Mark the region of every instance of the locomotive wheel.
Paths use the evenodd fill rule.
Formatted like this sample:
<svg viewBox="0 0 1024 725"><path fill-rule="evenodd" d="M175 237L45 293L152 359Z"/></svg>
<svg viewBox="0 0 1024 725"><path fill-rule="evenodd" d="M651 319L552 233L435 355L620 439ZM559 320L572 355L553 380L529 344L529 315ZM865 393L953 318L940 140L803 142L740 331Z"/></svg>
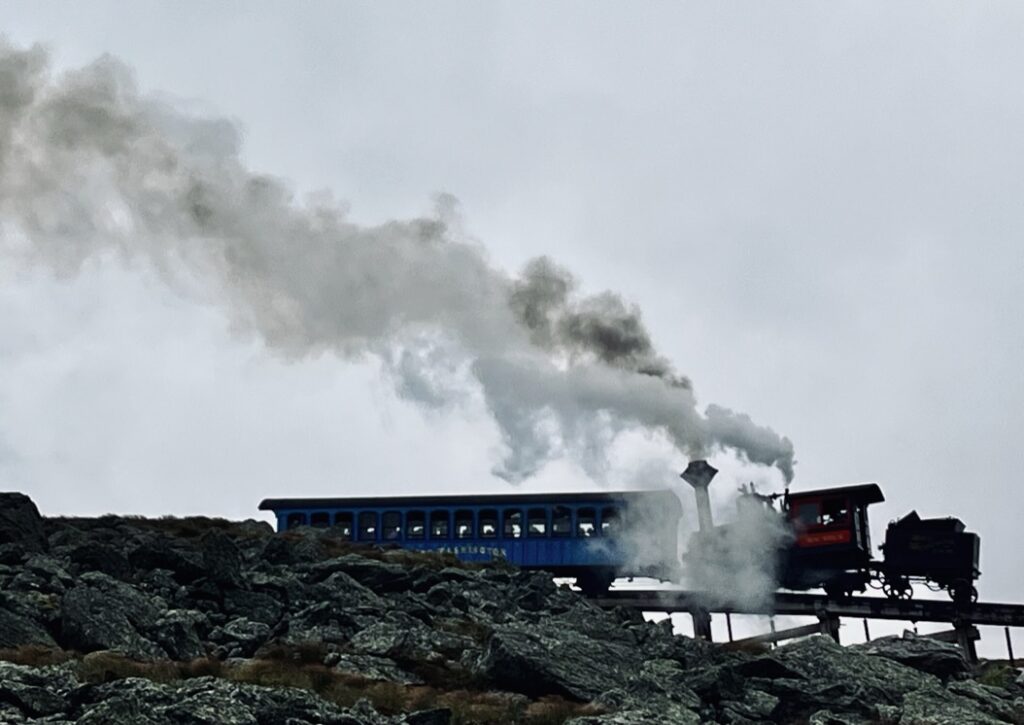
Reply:
<svg viewBox="0 0 1024 725"><path fill-rule="evenodd" d="M886 580L883 584L883 591L887 598L894 600L910 600L913 596L913 590L909 583L905 580Z"/></svg>

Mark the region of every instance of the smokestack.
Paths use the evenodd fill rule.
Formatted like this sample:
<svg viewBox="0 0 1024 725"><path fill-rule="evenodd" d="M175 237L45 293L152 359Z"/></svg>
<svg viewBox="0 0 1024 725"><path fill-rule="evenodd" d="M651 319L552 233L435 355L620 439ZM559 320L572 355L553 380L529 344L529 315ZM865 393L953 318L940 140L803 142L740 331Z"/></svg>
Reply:
<svg viewBox="0 0 1024 725"><path fill-rule="evenodd" d="M695 460L690 462L686 470L680 476L694 488L699 522L700 532L709 532L713 528L713 524L708 489L710 483L718 471L705 460Z"/></svg>

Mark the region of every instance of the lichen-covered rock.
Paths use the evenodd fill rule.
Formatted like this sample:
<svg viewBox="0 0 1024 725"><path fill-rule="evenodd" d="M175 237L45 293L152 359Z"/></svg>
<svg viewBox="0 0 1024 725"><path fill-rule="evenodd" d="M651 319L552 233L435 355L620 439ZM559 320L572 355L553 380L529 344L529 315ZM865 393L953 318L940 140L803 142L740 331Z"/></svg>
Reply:
<svg viewBox="0 0 1024 725"><path fill-rule="evenodd" d="M129 560L119 548L101 541L87 540L77 544L68 553L68 557L76 572L83 572L92 571L106 574L118 579L125 580L130 578L133 570Z"/></svg>
<svg viewBox="0 0 1024 725"><path fill-rule="evenodd" d="M56 647L56 643L48 631L35 621L5 608L3 600L0 598L0 649L20 647L26 645L40 645L48 647Z"/></svg>
<svg viewBox="0 0 1024 725"><path fill-rule="evenodd" d="M1003 688L989 686L970 680L963 680L947 684L947 691L954 695L966 698L975 702L976 707L988 715L1006 722L1024 723L1024 699L1016 698L1007 690Z"/></svg>
<svg viewBox="0 0 1024 725"><path fill-rule="evenodd" d="M166 657L167 653L158 645L140 633L152 629L166 607L130 586L101 573L86 573L81 576L78 584L65 595L62 602L61 633L66 647L85 652L100 650L113 650L140 657Z"/></svg>
<svg viewBox="0 0 1024 725"><path fill-rule="evenodd" d="M529 695L558 694L581 700L589 700L627 680L640 664L640 657L636 649L623 644L594 639L573 631L543 626L501 625L496 627L484 653L476 665L477 672L498 687Z"/></svg>
<svg viewBox="0 0 1024 725"><path fill-rule="evenodd" d="M393 682L405 685L413 685L424 684L424 680L420 677L404 670L392 659L378 656L355 654L341 654L335 653L328 661L328 665L338 671L357 675L367 679Z"/></svg>
<svg viewBox="0 0 1024 725"><path fill-rule="evenodd" d="M206 574L201 553L181 546L172 538L167 536L148 536L128 554L129 562L135 569L146 571L156 569L164 569L173 573L175 579L182 583L190 583Z"/></svg>
<svg viewBox="0 0 1024 725"><path fill-rule="evenodd" d="M76 683L65 668L58 667L34 668L16 665L0 661L0 702L12 705L26 716L37 718L54 715L64 711L68 694Z"/></svg>
<svg viewBox="0 0 1024 725"><path fill-rule="evenodd" d="M721 715L719 719L726 722L770 721L780 703L780 699L772 694L755 689L747 689L740 698L733 700L724 700L717 706Z"/></svg>
<svg viewBox="0 0 1024 725"><path fill-rule="evenodd" d="M198 627L207 624L207 617L201 612L193 610L168 610L162 614L156 622L148 631L149 636L163 648L172 659L179 660L190 660L204 656L206 652L198 633Z"/></svg>
<svg viewBox="0 0 1024 725"><path fill-rule="evenodd" d="M850 650L874 656L886 658L921 671L931 673L945 680L951 677L966 676L970 671L970 666L957 645L907 632L902 636L882 637L866 643L852 646Z"/></svg>
<svg viewBox="0 0 1024 725"><path fill-rule="evenodd" d="M0 545L14 544L29 552L44 552L48 548L42 519L34 502L24 494L12 492L1 492L0 497Z"/></svg>
<svg viewBox="0 0 1024 725"><path fill-rule="evenodd" d="M205 576L217 584L226 587L238 586L242 580L243 555L234 541L223 532L215 529L204 533L200 539L199 543Z"/></svg>
<svg viewBox="0 0 1024 725"><path fill-rule="evenodd" d="M845 649L826 636L818 635L778 648L775 656L786 667L800 674L802 679L781 678L771 681L771 693L780 698L779 715L793 719L807 717L818 710L830 708L837 711L872 716L876 704L900 705L906 695L917 690L942 688L940 680L933 675L915 670L886 658L873 656Z"/></svg>
<svg viewBox="0 0 1024 725"><path fill-rule="evenodd" d="M941 687L922 688L906 694L902 704L901 725L963 725L967 723L974 725L996 725L1007 722L1012 722L993 717L980 710L972 699L952 693Z"/></svg>
<svg viewBox="0 0 1024 725"><path fill-rule="evenodd" d="M281 599L265 592L237 589L230 589L222 594L223 610L225 614L236 616L245 616L251 620L261 622L272 627L279 622L285 608Z"/></svg>
<svg viewBox="0 0 1024 725"><path fill-rule="evenodd" d="M72 576L55 560L47 555L35 554L28 557L22 565L19 572L7 586L7 590L18 591L32 591L50 594L63 594L74 582Z"/></svg>
<svg viewBox="0 0 1024 725"><path fill-rule="evenodd" d="M857 715L837 714L827 709L815 712L811 715L808 721L808 725L876 725L879 721L876 719L867 719Z"/></svg>
<svg viewBox="0 0 1024 725"><path fill-rule="evenodd" d="M232 657L248 657L253 655L268 639L270 635L270 628L262 622L256 622L243 617L238 617L230 621L221 628L216 628L210 635L211 641L222 645L226 653Z"/></svg>

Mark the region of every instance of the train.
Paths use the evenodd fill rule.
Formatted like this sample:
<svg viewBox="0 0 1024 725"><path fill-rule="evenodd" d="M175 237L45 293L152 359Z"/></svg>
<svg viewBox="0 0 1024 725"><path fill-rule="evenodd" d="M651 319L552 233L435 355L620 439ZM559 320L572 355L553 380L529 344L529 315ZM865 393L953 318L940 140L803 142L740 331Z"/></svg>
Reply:
<svg viewBox="0 0 1024 725"><path fill-rule="evenodd" d="M335 536L357 543L447 552L467 562L505 561L526 569L545 570L557 577L573 578L585 595L600 595L619 577L649 577L678 582L686 557L679 558L682 506L675 492L664 490L575 493L336 498L284 498L263 500L258 508L275 513L278 532L303 527L332 528ZM823 589L830 598L841 599L874 587L891 599L912 599L915 583L946 592L960 606L977 601L976 581L980 575L980 537L955 518L922 518L914 511L888 525L879 560L873 556L868 507L885 500L879 485L872 483L767 495L744 489L740 500L754 502L772 513L784 533L779 544L761 553L777 574L778 587L791 590ZM712 526L707 487L717 470L703 460L691 462L682 476L695 488L700 529L685 548L693 550L712 548L729 537L732 525Z"/></svg>
<svg viewBox="0 0 1024 725"><path fill-rule="evenodd" d="M644 558L637 549L652 552L676 551L682 508L678 497L669 490L582 493L386 497L265 499L258 508L275 513L278 532L304 527L332 528L335 536L351 542L449 553L466 562L504 561L523 568L547 571L558 577L572 578L587 595L606 591L617 576L647 576L671 581L677 573L659 557Z"/></svg>

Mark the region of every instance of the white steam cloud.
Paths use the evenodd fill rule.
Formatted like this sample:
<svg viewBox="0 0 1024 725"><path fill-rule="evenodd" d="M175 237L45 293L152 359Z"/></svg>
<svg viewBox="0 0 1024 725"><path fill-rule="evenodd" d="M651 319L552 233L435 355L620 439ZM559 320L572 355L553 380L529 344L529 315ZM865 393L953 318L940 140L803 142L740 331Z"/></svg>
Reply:
<svg viewBox="0 0 1024 725"><path fill-rule="evenodd" d="M710 606L724 605L757 608L769 611L779 584L783 555L792 539L792 532L782 515L755 497L742 495L737 500L737 515L732 523L715 527L711 533L699 532L692 536L683 560L684 574L683 580L687 587L701 593Z"/></svg>
<svg viewBox="0 0 1024 725"><path fill-rule="evenodd" d="M553 458L569 454L586 465L598 465L610 440L623 430L639 428L662 433L691 458L727 448L743 460L777 467L788 480L792 476L793 450L789 440L737 413L713 405L700 414L691 383L657 352L637 310L611 291L591 296L579 295L573 276L546 258L532 260L517 277L490 266L481 248L459 231L453 198L442 198L434 217L395 221L367 228L347 220L345 206L326 194L298 202L281 181L248 171L239 159L239 130L227 120L192 118L140 94L127 67L108 57L68 74L53 74L43 48L15 49L0 41L0 253L9 264L43 265L72 276L88 258L112 254L157 268L170 283L199 280L205 297L225 306L235 324L260 334L270 349L294 359L328 351L343 358L374 356L383 361L400 394L427 406L446 406L479 389L500 430L507 450L495 473L515 482L529 476Z"/></svg>

